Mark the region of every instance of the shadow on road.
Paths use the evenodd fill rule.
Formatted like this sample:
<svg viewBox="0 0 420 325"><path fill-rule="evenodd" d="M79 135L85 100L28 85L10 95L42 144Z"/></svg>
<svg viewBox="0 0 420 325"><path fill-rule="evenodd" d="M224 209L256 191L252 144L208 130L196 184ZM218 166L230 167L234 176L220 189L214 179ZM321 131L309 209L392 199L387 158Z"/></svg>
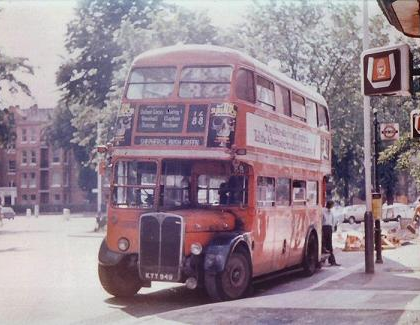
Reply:
<svg viewBox="0 0 420 325"><path fill-rule="evenodd" d="M135 317L142 317L175 310L207 304L212 302L206 294L205 290L190 290L183 286L167 289L147 294L138 294L131 298L110 298L104 301L115 307L119 307L123 311Z"/></svg>
<svg viewBox="0 0 420 325"><path fill-rule="evenodd" d="M26 251L29 249L25 249L17 247L13 247L5 249L0 249L0 253L11 252L17 252Z"/></svg>

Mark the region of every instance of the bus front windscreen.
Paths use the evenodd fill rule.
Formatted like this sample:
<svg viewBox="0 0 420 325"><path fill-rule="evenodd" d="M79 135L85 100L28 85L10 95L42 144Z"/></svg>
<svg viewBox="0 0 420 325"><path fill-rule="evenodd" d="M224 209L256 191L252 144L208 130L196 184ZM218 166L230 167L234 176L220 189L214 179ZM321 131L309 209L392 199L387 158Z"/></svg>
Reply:
<svg viewBox="0 0 420 325"><path fill-rule="evenodd" d="M228 66L208 66L204 67L184 67L181 72L179 95L182 98L224 98L228 96L230 91L230 84L232 72L232 67Z"/></svg>
<svg viewBox="0 0 420 325"><path fill-rule="evenodd" d="M117 161L114 167L114 171L112 197L112 201L113 205L122 208L149 208L153 207L156 183L157 166L155 162L135 161Z"/></svg>
<svg viewBox="0 0 420 325"><path fill-rule="evenodd" d="M146 67L144 68L135 68L131 73L128 83L128 87L126 97L133 100L155 98L166 98L171 95L174 89L176 74L176 67Z"/></svg>

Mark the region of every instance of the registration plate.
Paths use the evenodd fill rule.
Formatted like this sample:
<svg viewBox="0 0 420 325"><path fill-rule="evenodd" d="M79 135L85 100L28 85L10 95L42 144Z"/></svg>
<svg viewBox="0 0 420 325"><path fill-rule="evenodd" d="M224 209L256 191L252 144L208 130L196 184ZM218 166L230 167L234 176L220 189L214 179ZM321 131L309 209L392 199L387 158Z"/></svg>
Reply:
<svg viewBox="0 0 420 325"><path fill-rule="evenodd" d="M149 272L145 272L144 275L145 278L149 280L160 281L174 281L175 278L174 274L170 273L159 273Z"/></svg>

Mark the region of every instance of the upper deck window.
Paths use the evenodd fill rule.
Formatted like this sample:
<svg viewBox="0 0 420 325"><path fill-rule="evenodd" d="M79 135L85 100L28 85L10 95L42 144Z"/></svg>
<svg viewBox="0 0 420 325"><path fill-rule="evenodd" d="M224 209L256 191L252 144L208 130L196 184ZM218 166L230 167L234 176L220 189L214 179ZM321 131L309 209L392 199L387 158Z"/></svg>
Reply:
<svg viewBox="0 0 420 325"><path fill-rule="evenodd" d="M291 115L290 93L290 92L287 88L280 86L278 86L279 93L278 98L279 101L277 106L282 114L289 116Z"/></svg>
<svg viewBox="0 0 420 325"><path fill-rule="evenodd" d="M224 98L228 96L230 92L230 84L232 71L232 67L228 66L208 66L206 67L187 67L183 68L181 74L179 96L183 98Z"/></svg>
<svg viewBox="0 0 420 325"><path fill-rule="evenodd" d="M236 94L238 98L246 101L254 103L255 101L254 77L254 75L252 71L245 69L239 69L236 76Z"/></svg>
<svg viewBox="0 0 420 325"><path fill-rule="evenodd" d="M318 127L323 130L328 131L329 129L329 118L327 108L321 105L319 105L317 106L318 110Z"/></svg>
<svg viewBox="0 0 420 325"><path fill-rule="evenodd" d="M164 98L168 97L173 92L176 74L176 67L148 67L146 68L137 68L132 71L130 78L128 82L128 87L126 97L130 99Z"/></svg>
<svg viewBox="0 0 420 325"><path fill-rule="evenodd" d="M306 100L306 107L307 123L312 127L317 127L317 108L316 103L310 100Z"/></svg>
<svg viewBox="0 0 420 325"><path fill-rule="evenodd" d="M263 106L265 106L273 110L275 110L275 101L274 84L266 79L259 76L258 75L256 79L257 101Z"/></svg>
<svg viewBox="0 0 420 325"><path fill-rule="evenodd" d="M297 94L293 93L292 96L292 101L291 105L292 111L292 117L301 121L305 122L306 120L306 116L305 101L304 97L301 96Z"/></svg>

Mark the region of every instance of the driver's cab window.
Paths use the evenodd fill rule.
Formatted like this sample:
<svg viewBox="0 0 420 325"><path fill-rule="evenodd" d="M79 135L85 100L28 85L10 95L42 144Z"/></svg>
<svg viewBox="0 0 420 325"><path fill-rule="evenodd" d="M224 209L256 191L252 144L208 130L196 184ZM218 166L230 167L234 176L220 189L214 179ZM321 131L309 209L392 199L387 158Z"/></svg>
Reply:
<svg viewBox="0 0 420 325"><path fill-rule="evenodd" d="M155 162L135 161L117 161L114 166L114 171L112 197L112 201L113 205L122 208L129 208L133 207L142 208L151 208L154 203L154 190L156 182L156 177L157 167Z"/></svg>
<svg viewBox="0 0 420 325"><path fill-rule="evenodd" d="M181 161L164 161L162 165L162 174L160 186L161 187L160 191L161 195L160 200L160 205L167 207L176 207L185 206L190 204L191 169L191 165L189 162Z"/></svg>

